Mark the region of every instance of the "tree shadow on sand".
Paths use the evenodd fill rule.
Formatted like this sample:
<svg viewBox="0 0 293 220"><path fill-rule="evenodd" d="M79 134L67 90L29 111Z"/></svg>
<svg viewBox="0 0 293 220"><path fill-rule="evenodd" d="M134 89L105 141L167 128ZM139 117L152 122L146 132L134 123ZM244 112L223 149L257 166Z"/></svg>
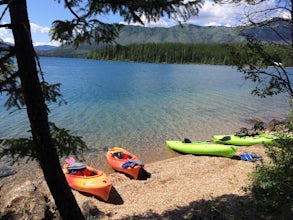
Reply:
<svg viewBox="0 0 293 220"><path fill-rule="evenodd" d="M161 214L150 210L148 212L141 215L129 216L120 219L123 220L146 219L162 219L166 220L183 219L197 220L214 219L212 220L221 219L273 219L277 216L272 215L268 216L256 210L256 209L253 205L253 201L250 196L240 196L231 194L229 195L225 195L207 200L200 200L191 202L188 206L179 206L174 209L165 211Z"/></svg>
<svg viewBox="0 0 293 220"><path fill-rule="evenodd" d="M82 206L83 209L85 214L86 219L95 219L104 218L107 216L104 212L100 211L98 207L92 201L88 200L89 201L84 202ZM115 188L113 187L112 186L110 193L109 198L107 202L108 203L115 205L122 205L124 202L122 198ZM99 200L101 199L97 198L95 198ZM111 213L110 214L111 216Z"/></svg>

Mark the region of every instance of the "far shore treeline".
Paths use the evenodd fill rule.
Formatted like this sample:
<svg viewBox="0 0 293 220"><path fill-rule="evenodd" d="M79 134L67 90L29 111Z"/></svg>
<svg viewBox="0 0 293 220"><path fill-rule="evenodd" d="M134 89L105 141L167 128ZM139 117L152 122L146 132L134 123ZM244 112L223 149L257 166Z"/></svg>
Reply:
<svg viewBox="0 0 293 220"><path fill-rule="evenodd" d="M106 60L125 61L159 63L169 63L186 64L191 63L202 64L225 65L233 65L233 56L231 52L237 48L241 48L244 44L199 44L177 43L148 43L146 44L135 44L124 46L119 45L115 46L107 46L96 50L87 54L87 59ZM277 44L267 44L263 46L268 53L274 58L276 62L280 62L284 66L293 66L293 61L289 57L289 50L288 46Z"/></svg>

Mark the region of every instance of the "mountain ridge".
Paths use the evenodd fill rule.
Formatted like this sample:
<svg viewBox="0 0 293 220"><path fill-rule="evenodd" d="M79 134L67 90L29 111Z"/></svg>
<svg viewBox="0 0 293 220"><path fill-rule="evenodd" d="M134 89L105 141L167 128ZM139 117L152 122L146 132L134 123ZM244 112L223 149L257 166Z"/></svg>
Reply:
<svg viewBox="0 0 293 220"><path fill-rule="evenodd" d="M166 28L167 27L147 27L128 25L124 26L121 30L119 36L115 41L117 43L124 46L132 44L161 43L190 43L197 44L202 43L207 44L242 43L246 43L246 35L254 35L258 41L280 43L283 39L268 27L254 27L254 28L242 26L233 27L217 26L201 26L189 24L184 25L178 25ZM49 56L72 57L85 57L87 53L98 49L106 45L104 44L91 43L91 45L83 44L77 49L71 46L65 46L46 51L37 51L38 55ZM288 33L288 27L282 23L278 22L276 27L280 33Z"/></svg>

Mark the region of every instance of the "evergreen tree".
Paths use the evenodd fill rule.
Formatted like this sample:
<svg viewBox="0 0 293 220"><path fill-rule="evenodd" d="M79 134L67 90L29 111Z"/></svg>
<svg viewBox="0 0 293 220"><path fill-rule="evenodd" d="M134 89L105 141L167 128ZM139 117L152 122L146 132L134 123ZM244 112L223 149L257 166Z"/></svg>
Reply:
<svg viewBox="0 0 293 220"><path fill-rule="evenodd" d="M60 96L58 92L59 85L48 85L44 80L40 81L36 63L37 57L33 47L27 9L26 0L1 0L0 5L7 5L7 9L4 9L3 14L9 9L11 24L3 25L0 27L11 28L14 38L16 44L12 47L1 43L1 55L0 64L1 68L0 77L0 92L9 95L7 106L26 107L31 129L32 139L25 139L12 140L0 141L4 146L0 156L7 155L23 157L28 156L33 159L37 159L43 171L45 179L51 192L61 216L64 219L84 219L84 218L67 183L60 166L58 154L67 153L77 150L79 145L85 146L79 137L71 137L66 130L59 129L53 124L48 122L48 108L45 101L56 101L56 98ZM61 41L64 44L73 44L78 47L84 41L90 42L93 39L98 42L112 42L117 36L120 28L120 24L107 24L96 19L97 14L118 13L128 22L139 22L143 24L142 16L145 16L148 21L155 21L164 15L170 16L175 15L187 19L192 15L197 14L202 1L148 1L144 0L130 1L124 1L120 0L116 1L109 0L103 1L91 1L61 0L57 3L64 3L65 8L69 10L75 17L70 21L62 21L58 20L53 23L53 28L51 32L52 39ZM12 58L15 54L16 58L18 70L13 71ZM57 149L63 144L69 148ZM61 138L57 134L61 134Z"/></svg>

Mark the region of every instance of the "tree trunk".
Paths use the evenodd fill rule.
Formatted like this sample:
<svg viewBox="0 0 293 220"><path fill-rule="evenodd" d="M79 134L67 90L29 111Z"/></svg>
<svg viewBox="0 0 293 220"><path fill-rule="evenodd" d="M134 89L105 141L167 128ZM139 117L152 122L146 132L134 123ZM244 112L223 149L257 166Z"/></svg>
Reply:
<svg viewBox="0 0 293 220"><path fill-rule="evenodd" d="M26 0L15 0L9 2L9 7L12 29L15 41L16 56L22 89L24 96L33 139L34 142L39 163L43 171L44 176L62 219L84 219L84 218L72 192L67 183L64 175L62 171L56 149L53 144L50 133L48 121L48 116L46 106L37 72L35 57L35 52L33 48L29 22L27 12Z"/></svg>

